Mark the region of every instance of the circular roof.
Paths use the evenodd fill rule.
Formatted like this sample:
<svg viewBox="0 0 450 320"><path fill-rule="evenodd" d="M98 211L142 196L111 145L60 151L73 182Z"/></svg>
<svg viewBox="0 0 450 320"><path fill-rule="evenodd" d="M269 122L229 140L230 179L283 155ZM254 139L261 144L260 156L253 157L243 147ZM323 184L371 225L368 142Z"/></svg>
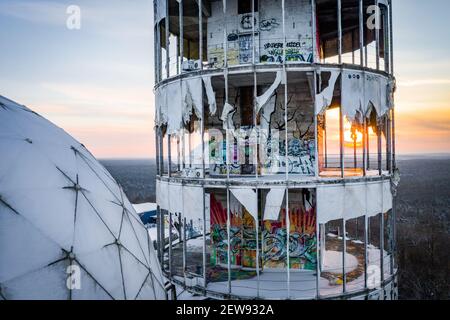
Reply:
<svg viewBox="0 0 450 320"><path fill-rule="evenodd" d="M61 129L27 108L0 96L0 299L164 299L163 279L159 263L147 231L121 188L109 173L89 152L86 148Z"/></svg>

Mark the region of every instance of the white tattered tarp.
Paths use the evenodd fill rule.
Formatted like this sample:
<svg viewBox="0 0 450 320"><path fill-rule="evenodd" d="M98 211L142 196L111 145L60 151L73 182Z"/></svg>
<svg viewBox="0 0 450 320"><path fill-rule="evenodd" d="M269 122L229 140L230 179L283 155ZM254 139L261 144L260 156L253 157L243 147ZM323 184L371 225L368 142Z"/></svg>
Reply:
<svg viewBox="0 0 450 320"><path fill-rule="evenodd" d="M183 188L181 184L176 184L170 183L168 186L168 194L169 212L173 213L174 214L182 214L183 212Z"/></svg>
<svg viewBox="0 0 450 320"><path fill-rule="evenodd" d="M370 117L370 107L374 107L378 117L384 116L393 106L392 97L394 86L393 82L384 76L368 72L352 70L344 70L341 77L342 87L341 96L342 114L352 121L356 120L358 113L362 116ZM316 95L316 115L322 114L332 104L333 94L340 71L332 70L324 70L321 72L331 72L331 76L329 81L329 85L320 93Z"/></svg>
<svg viewBox="0 0 450 320"><path fill-rule="evenodd" d="M279 219L280 209L281 211L281 206L285 197L286 188L271 188L266 197L265 209L264 214L264 220L271 220L275 221Z"/></svg>
<svg viewBox="0 0 450 320"><path fill-rule="evenodd" d="M274 94L278 87L282 81L282 71L278 71L276 74L276 77L272 85L260 96L256 97L256 109L257 107L256 113L259 113L262 108L266 105Z"/></svg>
<svg viewBox="0 0 450 320"><path fill-rule="evenodd" d="M232 188L230 190L232 194L249 213L256 220L254 221L258 221L257 194L254 189L244 188Z"/></svg>
<svg viewBox="0 0 450 320"><path fill-rule="evenodd" d="M193 222L194 228L198 230L203 230L203 196L204 196L202 187L190 186L183 186L183 214L187 221L187 223Z"/></svg>
<svg viewBox="0 0 450 320"><path fill-rule="evenodd" d="M317 187L317 219L320 224L324 224L330 221L342 219L348 220L367 215L368 217L375 216L380 213L385 213L392 208L392 195L390 185L390 180L380 182L355 183L343 185L326 185Z"/></svg>
<svg viewBox="0 0 450 320"><path fill-rule="evenodd" d="M161 86L155 90L155 124L156 126L160 126L164 124L167 124L168 118L167 96L165 86Z"/></svg>
<svg viewBox="0 0 450 320"><path fill-rule="evenodd" d="M209 106L209 110L211 115L215 115L217 107L216 102L216 98L215 93L212 86L211 80L211 76L203 76L202 78L205 88L205 90Z"/></svg>
<svg viewBox="0 0 450 320"><path fill-rule="evenodd" d="M331 105L334 91L337 80L339 78L340 72L341 71L335 70L324 70L321 72L331 72L331 74L328 85L323 91L318 94L316 94L315 103L315 111L316 115L322 114Z"/></svg>
<svg viewBox="0 0 450 320"><path fill-rule="evenodd" d="M343 113L345 115L350 119L355 119L358 111L360 112L361 116L366 115L367 107L364 100L364 72L358 71L350 71L346 70L342 72L342 101L341 101Z"/></svg>
<svg viewBox="0 0 450 320"><path fill-rule="evenodd" d="M202 78L190 78L182 80L182 91L183 119L184 123L188 123L190 119L190 116L194 111L197 118L201 119L203 115L202 87Z"/></svg>
<svg viewBox="0 0 450 320"><path fill-rule="evenodd" d="M168 201L169 192L168 183L164 181L156 180L156 201L160 208L164 210L169 210L169 199Z"/></svg>
<svg viewBox="0 0 450 320"><path fill-rule="evenodd" d="M203 115L203 105L202 78L197 77L173 81L156 89L155 94L155 124L159 126L167 124L167 128L168 134L177 134L184 125L189 122L191 116L194 112L198 119L202 119ZM214 106L215 104L215 97L214 99Z"/></svg>
<svg viewBox="0 0 450 320"><path fill-rule="evenodd" d="M234 106L228 103L225 103L224 106L220 120L224 121L223 122L223 129L226 130L234 130L235 128L234 129L233 117L237 110Z"/></svg>

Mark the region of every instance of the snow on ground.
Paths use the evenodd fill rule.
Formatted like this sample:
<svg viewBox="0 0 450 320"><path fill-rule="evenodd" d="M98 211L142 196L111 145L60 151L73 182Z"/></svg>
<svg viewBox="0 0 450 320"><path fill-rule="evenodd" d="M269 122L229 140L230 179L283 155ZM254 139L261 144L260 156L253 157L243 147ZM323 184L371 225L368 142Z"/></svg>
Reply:
<svg viewBox="0 0 450 320"><path fill-rule="evenodd" d="M343 265L343 261L342 252L332 251L325 251L323 262L323 272L335 272L338 270L342 270ZM345 270L347 273L355 270L358 266L358 261L356 257L346 252L345 257L346 266Z"/></svg>
<svg viewBox="0 0 450 320"><path fill-rule="evenodd" d="M135 210L138 214L146 212L153 211L157 209L157 207L156 203L142 203L140 204L132 204Z"/></svg>

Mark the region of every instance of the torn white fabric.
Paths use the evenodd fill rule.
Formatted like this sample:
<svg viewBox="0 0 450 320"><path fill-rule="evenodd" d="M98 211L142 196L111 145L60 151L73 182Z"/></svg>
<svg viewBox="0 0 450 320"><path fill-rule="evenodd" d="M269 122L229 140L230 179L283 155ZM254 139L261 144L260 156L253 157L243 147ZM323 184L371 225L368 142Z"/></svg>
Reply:
<svg viewBox="0 0 450 320"><path fill-rule="evenodd" d="M168 188L168 192L169 212L173 213L174 214L181 214L183 211L183 196L182 185L178 184L169 183Z"/></svg>
<svg viewBox="0 0 450 320"><path fill-rule="evenodd" d="M379 75L380 81L380 108L378 116L381 117L385 115L386 115L389 110L390 106L389 107L390 102L389 95L389 90L390 88L389 81L386 77L380 76Z"/></svg>
<svg viewBox="0 0 450 320"><path fill-rule="evenodd" d="M279 71L276 73L276 77L272 85L260 96L256 97L256 113L258 114L263 107L268 103L270 99L274 94L280 84L282 80L282 71Z"/></svg>
<svg viewBox="0 0 450 320"><path fill-rule="evenodd" d="M273 95L269 100L264 106L261 111L260 126L260 128L261 132L265 133L269 133L271 117L275 110L276 106L276 95Z"/></svg>
<svg viewBox="0 0 450 320"><path fill-rule="evenodd" d="M386 212L392 208L392 195L390 189L390 181L383 182L355 183L343 185L326 185L317 187L317 219L320 224L324 224L331 221L342 219L348 220L360 217L366 215L369 217L375 216L382 212Z"/></svg>
<svg viewBox="0 0 450 320"><path fill-rule="evenodd" d="M154 24L158 24L161 20L165 18L167 13L166 0L154 0Z"/></svg>
<svg viewBox="0 0 450 320"><path fill-rule="evenodd" d="M234 129L233 117L237 109L232 105L228 103L225 103L222 114L220 118L223 122L223 129L226 130L234 130L235 128Z"/></svg>
<svg viewBox="0 0 450 320"><path fill-rule="evenodd" d="M169 182L157 180L156 183L156 194L157 204L159 205L161 209L165 210L169 210L169 203L168 196L169 192L168 183Z"/></svg>
<svg viewBox="0 0 450 320"><path fill-rule="evenodd" d="M382 203L383 201L382 186L382 184L378 183L367 183L366 192L366 213L368 217L372 217L377 215L382 212L383 207Z"/></svg>
<svg viewBox="0 0 450 320"><path fill-rule="evenodd" d="M166 90L165 86L161 86L155 90L155 124L156 126L160 126L166 124L167 124L168 119L167 98Z"/></svg>
<svg viewBox="0 0 450 320"><path fill-rule="evenodd" d="M194 228L198 231L203 230L203 188L194 186L184 186L182 191L183 195L183 204L184 202L183 214L189 224L192 221Z"/></svg>
<svg viewBox="0 0 450 320"><path fill-rule="evenodd" d="M275 221L279 220L279 217L281 209L282 204L285 197L286 188L271 188L266 197L266 200L264 214L264 220L266 221L268 220Z"/></svg>
<svg viewBox="0 0 450 320"><path fill-rule="evenodd" d="M394 95L396 87L396 84L394 79L390 79L388 82L388 93L387 91L388 99L388 108L394 108Z"/></svg>
<svg viewBox="0 0 450 320"><path fill-rule="evenodd" d="M320 115L321 114L331 105L333 97L334 90L336 83L337 80L340 74L340 71L332 70L328 71L325 72L331 72L331 76L329 80L329 84L327 88L324 89L321 93L317 94L316 93L315 102L315 111L316 115ZM326 71L321 71L324 72Z"/></svg>
<svg viewBox="0 0 450 320"><path fill-rule="evenodd" d="M317 220L319 224L324 224L331 221L342 219L344 215L345 199L344 187L341 185L326 185L317 187Z"/></svg>
<svg viewBox="0 0 450 320"><path fill-rule="evenodd" d="M197 118L202 119L203 113L202 88L202 78L190 78L182 80L182 91L183 117L183 122L188 123L193 112L195 112Z"/></svg>
<svg viewBox="0 0 450 320"><path fill-rule="evenodd" d="M245 188L237 189L233 189L235 188L231 189L230 190L233 195L244 207L255 220L256 221L258 221L257 194L254 189L243 189Z"/></svg>
<svg viewBox="0 0 450 320"><path fill-rule="evenodd" d="M364 94L364 105L369 111L371 104L375 108L377 115L380 116L381 114L381 89L380 78L378 75L370 73L365 73L365 80L364 87L365 85Z"/></svg>
<svg viewBox="0 0 450 320"><path fill-rule="evenodd" d="M166 87L167 102L168 118L168 126L167 131L169 135L177 134L182 127L183 119L182 101L182 97L181 92L182 92L181 81L177 80L168 84Z"/></svg>
<svg viewBox="0 0 450 320"><path fill-rule="evenodd" d="M365 195L366 183L356 184L348 184L343 186L344 198L344 203L343 218L346 220L357 218L365 215L366 205L366 199Z"/></svg>
<svg viewBox="0 0 450 320"><path fill-rule="evenodd" d="M366 106L364 103L364 73L359 71L350 71L346 70L342 72L342 109L343 115L347 116L350 121L355 121L357 115L359 111L363 117L366 113Z"/></svg>
<svg viewBox="0 0 450 320"><path fill-rule="evenodd" d="M392 209L393 207L393 198L391 188L391 184L390 180L386 180L383 184L383 201L382 212L384 213Z"/></svg>
<svg viewBox="0 0 450 320"><path fill-rule="evenodd" d="M209 110L211 115L215 115L217 109L215 92L214 92L211 81L211 76L204 76L202 77L207 97L209 106Z"/></svg>

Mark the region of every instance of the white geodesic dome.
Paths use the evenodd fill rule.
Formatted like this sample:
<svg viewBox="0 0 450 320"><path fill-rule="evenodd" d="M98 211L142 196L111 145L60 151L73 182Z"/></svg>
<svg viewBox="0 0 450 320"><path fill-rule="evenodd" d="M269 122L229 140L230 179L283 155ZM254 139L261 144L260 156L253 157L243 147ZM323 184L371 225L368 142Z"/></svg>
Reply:
<svg viewBox="0 0 450 320"><path fill-rule="evenodd" d="M147 231L120 187L104 167L78 142L61 129L27 108L0 96L0 299L164 299L163 277L156 255Z"/></svg>

